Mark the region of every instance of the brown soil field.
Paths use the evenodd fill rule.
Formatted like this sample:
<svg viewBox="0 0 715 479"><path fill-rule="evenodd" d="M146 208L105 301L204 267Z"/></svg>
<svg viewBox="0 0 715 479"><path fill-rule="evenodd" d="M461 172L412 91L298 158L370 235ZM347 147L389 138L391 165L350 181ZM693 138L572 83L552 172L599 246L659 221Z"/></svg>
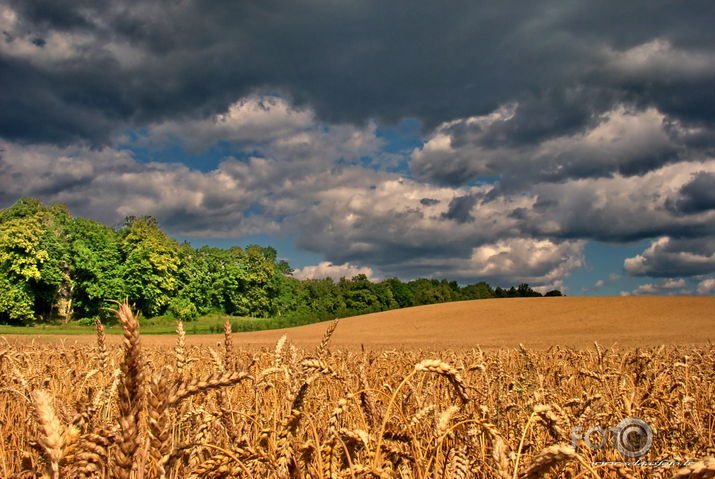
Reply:
<svg viewBox="0 0 715 479"><path fill-rule="evenodd" d="M610 346L614 344L625 347L653 346L662 344L677 345L702 345L715 340L715 297L581 297L519 298L467 301L408 308L341 319L330 343L336 348L402 349L487 348L515 347L519 344L534 348L547 348L555 344L577 347L591 346L594 341ZM299 346L319 343L328 323L317 324L287 329L234 334L234 345L245 347L272 346L283 334L287 334L291 342ZM9 336L10 341L60 341L87 343L95 341L94 335L73 336ZM141 341L147 346L172 346L176 338L170 335L144 335ZM214 345L222 340L222 335L192 335L186 337L187 345ZM119 342L120 336L109 336L110 342Z"/></svg>

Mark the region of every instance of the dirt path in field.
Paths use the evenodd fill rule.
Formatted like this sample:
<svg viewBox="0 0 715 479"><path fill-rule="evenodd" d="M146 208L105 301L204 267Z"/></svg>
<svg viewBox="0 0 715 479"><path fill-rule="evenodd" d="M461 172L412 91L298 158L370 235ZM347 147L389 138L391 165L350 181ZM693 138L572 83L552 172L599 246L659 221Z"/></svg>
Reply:
<svg viewBox="0 0 715 479"><path fill-rule="evenodd" d="M709 340L715 342L715 297L562 297L558 298L521 298L467 301L410 308L341 319L332 340L334 347L405 348L433 349L474 347L478 345L486 348L513 347L521 343L526 346L542 348L556 344L580 347L591 345L595 341L605 345L617 344L626 347L649 346L663 344L706 344ZM254 347L271 346L285 333L294 344L305 346L319 343L328 323L319 323L301 327L279 330L234 334L234 344ZM70 336L6 336L11 341L73 342L94 343L94 335ZM173 335L144 335L142 341L147 346L173 346L175 339ZM187 345L213 345L223 340L221 335L187 335ZM121 336L109 336L110 342L119 343Z"/></svg>

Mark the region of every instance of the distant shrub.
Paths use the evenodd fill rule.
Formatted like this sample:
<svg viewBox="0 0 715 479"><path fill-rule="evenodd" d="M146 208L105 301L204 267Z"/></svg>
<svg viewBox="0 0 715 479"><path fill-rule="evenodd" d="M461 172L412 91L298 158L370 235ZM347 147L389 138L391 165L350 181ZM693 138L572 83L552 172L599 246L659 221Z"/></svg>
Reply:
<svg viewBox="0 0 715 479"><path fill-rule="evenodd" d="M172 299L169 305L169 311L179 320L186 322L197 320L199 313L196 307L189 299L180 297Z"/></svg>
<svg viewBox="0 0 715 479"><path fill-rule="evenodd" d="M95 325L95 321L98 317L86 317L78 320L78 324L81 326L93 326Z"/></svg>

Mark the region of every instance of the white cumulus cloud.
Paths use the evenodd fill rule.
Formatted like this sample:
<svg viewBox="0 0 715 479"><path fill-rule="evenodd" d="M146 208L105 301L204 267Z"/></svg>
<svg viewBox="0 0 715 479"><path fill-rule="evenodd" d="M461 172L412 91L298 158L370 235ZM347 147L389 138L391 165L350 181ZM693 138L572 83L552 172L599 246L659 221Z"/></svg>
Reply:
<svg viewBox="0 0 715 479"><path fill-rule="evenodd" d="M715 278L709 278L703 280L698 283L696 291L698 295L711 295L715 294Z"/></svg>
<svg viewBox="0 0 715 479"><path fill-rule="evenodd" d="M621 292L621 296L640 295L661 295L665 294L670 295L675 294L684 293L683 288L686 288L686 281L681 278L677 279L666 279L656 283L650 283L642 284L632 291L625 291Z"/></svg>
<svg viewBox="0 0 715 479"><path fill-rule="evenodd" d="M317 265L307 266L294 271L293 276L298 279L318 279L331 278L336 281L341 278L345 278L349 279L357 275L363 274L371 281L379 280L370 267L360 267L347 263L339 265L334 264L328 261L324 261Z"/></svg>

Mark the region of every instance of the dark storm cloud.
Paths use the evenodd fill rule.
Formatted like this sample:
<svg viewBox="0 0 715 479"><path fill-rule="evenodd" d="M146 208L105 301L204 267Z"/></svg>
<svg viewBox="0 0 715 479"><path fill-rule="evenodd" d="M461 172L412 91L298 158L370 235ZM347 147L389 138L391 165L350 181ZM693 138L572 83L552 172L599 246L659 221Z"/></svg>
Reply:
<svg viewBox="0 0 715 479"><path fill-rule="evenodd" d="M300 224L292 224L300 233L297 239L297 245L307 250L325 254L328 259L335 263L376 264L387 271L391 271L417 258L428 258L432 260L446 261L456 257L464 258L469 256L472 245L460 237L449 238L446 234L438 242L434 241L434 233L426 228L422 231L416 228L411 232L407 225L419 223L425 219L420 212L412 210L391 212L391 215L375 215L361 214L358 222L347 225L340 225L336 219L336 213L330 210L324 205L317 205L315 210L292 220Z"/></svg>
<svg viewBox="0 0 715 479"><path fill-rule="evenodd" d="M12 1L8 3L22 14L22 18L26 23L28 28L32 27L40 29L55 29L63 31L93 29L93 22L87 18L87 14L97 8L96 2L79 0L68 1L64 0L50 1L42 0L38 1L31 0L27 1Z"/></svg>
<svg viewBox="0 0 715 479"><path fill-rule="evenodd" d="M8 152L0 157L0 205L27 194L68 204L76 212L112 223L128 214L154 214L174 234L236 237L257 232L295 234L298 245L321 254L337 268L372 266L381 273L553 284L580 266L585 240L616 242L661 238L627 265L629 274L699 274L711 270L713 245L715 226L712 193L715 181L715 38L711 26L715 5L707 0L684 3L554 1L517 2L351 1L270 0L262 2L173 0L100 2L85 0L0 0L0 138ZM210 172L179 163L151 163L153 152L182 148L202 159L218 144L226 144L226 156ZM422 137L406 146L383 127L409 117L417 118ZM393 172L382 160L391 155L402 165Z"/></svg>
<svg viewBox="0 0 715 479"><path fill-rule="evenodd" d="M361 123L373 118L389 123L408 117L418 117L428 129L446 120L487 113L506 102L520 102L519 113L513 122L483 139L489 144L534 142L577 130L620 101L661 108L684 121L713 122L712 72L695 70L686 78L652 78L647 68L627 73L607 66L604 50L624 51L657 38L667 38L674 48L710 52L715 43L709 32L714 13L711 2L663 5L650 2L510 2L495 4L463 1L440 4L428 1L392 2L368 1L334 2L284 1L258 2L135 2L76 2L26 0L9 2L18 17L9 34L18 42L42 37L47 52L65 35L84 35L87 41L68 57L39 61L26 51L19 57L11 47L2 56L2 136L8 139L70 143L81 137L91 143L105 143L111 135L128 127L139 127L168 118L204 117L224 111L231 102L257 89L283 92L299 104L310 105L322 121Z"/></svg>
<svg viewBox="0 0 715 479"><path fill-rule="evenodd" d="M479 198L475 196L463 196L457 197L450 201L447 212L442 215L443 218L453 220L459 223L466 223L474 220L471 211L477 202Z"/></svg>
<svg viewBox="0 0 715 479"><path fill-rule="evenodd" d="M667 204L677 211L689 214L699 213L715 209L715 174L708 172L699 172L694 176L693 180L683 186L680 190L680 197L673 203Z"/></svg>
<svg viewBox="0 0 715 479"><path fill-rule="evenodd" d="M494 198L497 193L520 191L537 182L561 182L576 179L642 175L667 165L689 159L706 158L706 151L688 147L686 141L695 136L679 122L667 123L665 115L652 108L641 110L619 106L600 116L584 130L547 139L535 145L508 144L508 136L497 133L519 116L519 107L510 106L501 108L488 115L452 121L436 129L422 147L414 150L411 157L411 168L415 176L449 186L457 186L481 177L499 177L499 186L489 197ZM504 137L502 144L493 145L491 138Z"/></svg>
<svg viewBox="0 0 715 479"><path fill-rule="evenodd" d="M643 175L591 178L553 183L540 183L529 185L521 192L503 188L501 183L494 187L475 208L477 212L494 204L527 192L532 197L528 205L510 209L509 217L517 220L519 230L529 238L587 239L610 243L623 243L664 236L685 239L695 239L715 235L715 211L707 210L699 214L685 215L674 206L687 197L681 191L696 179L698 188L686 188L694 195L705 195L699 186L706 186L700 177L706 178L713 173L713 161L703 163L697 162L686 162L674 163ZM697 196L699 205L707 199Z"/></svg>
<svg viewBox="0 0 715 479"><path fill-rule="evenodd" d="M542 89L535 92L530 90L516 92L512 100L519 103L514 116L505 121L498 121L486 128L470 128L461 123L457 123L445 130L450 134L452 147L459 148L470 144L492 149L504 146L519 146L535 144L556 136L577 133L586 126L596 124L597 114L606 111L615 103L625 100L619 93L604 86L578 84L553 86L545 85Z"/></svg>
<svg viewBox="0 0 715 479"><path fill-rule="evenodd" d="M627 273L634 276L672 277L679 276L691 276L707 274L715 272L715 236L692 239L675 239L668 237L663 237L656 240L641 254L625 260L624 268Z"/></svg>
<svg viewBox="0 0 715 479"><path fill-rule="evenodd" d="M0 135L6 138L61 144L83 141L98 143L108 140L108 135L116 130L130 114L131 107L122 104L117 91L112 88L113 80L109 71L103 72L101 68L89 71L83 66L59 72L44 72L33 67L24 61L0 56Z"/></svg>

